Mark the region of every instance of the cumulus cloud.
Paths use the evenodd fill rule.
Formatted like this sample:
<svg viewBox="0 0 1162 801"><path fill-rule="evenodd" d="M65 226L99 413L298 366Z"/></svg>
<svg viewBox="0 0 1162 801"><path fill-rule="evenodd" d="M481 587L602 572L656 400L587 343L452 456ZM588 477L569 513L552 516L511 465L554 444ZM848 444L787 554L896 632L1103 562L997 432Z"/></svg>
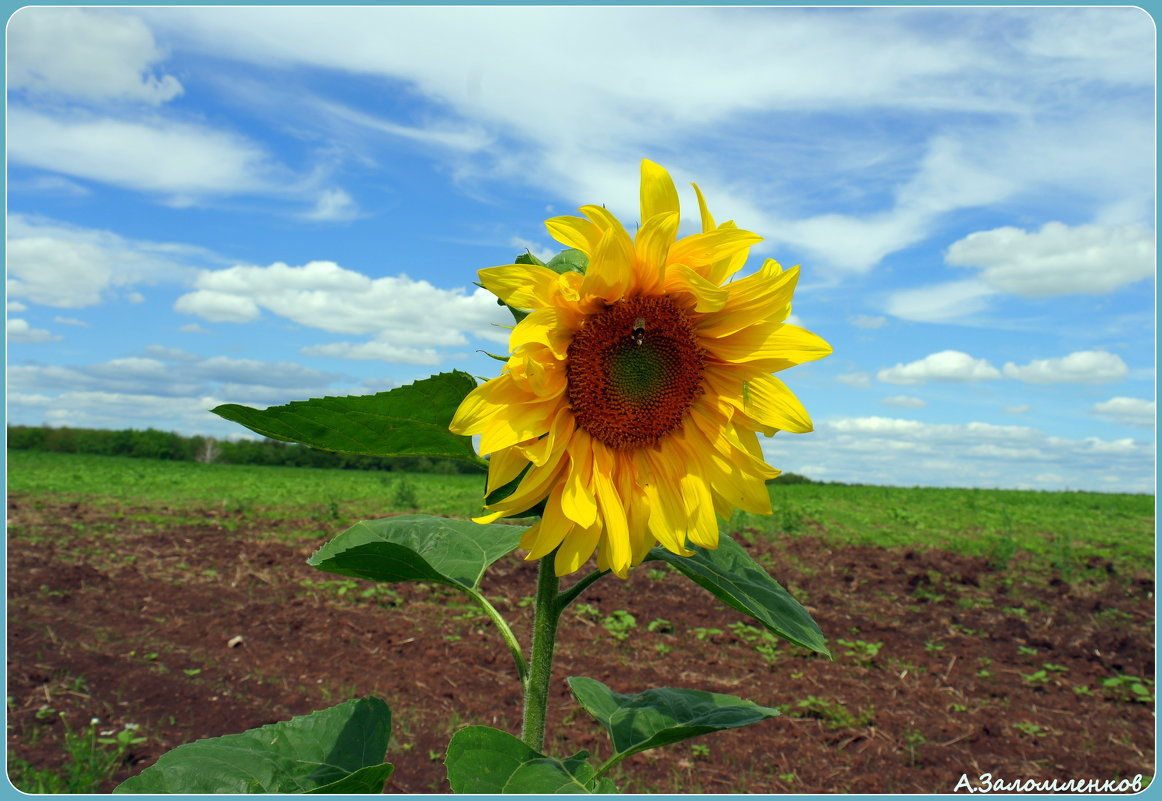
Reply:
<svg viewBox="0 0 1162 801"><path fill-rule="evenodd" d="M195 282L196 290L180 297L174 305L179 312L196 315L215 322L249 322L258 318L263 310L300 324L332 333L371 336L371 342L322 343L304 350L307 355L429 364L437 363L434 347L467 345L469 335L497 342L507 342L507 331L495 325L512 323L490 293L480 288L470 294L461 289L441 289L428 282L402 275L371 278L328 261L314 261L299 267L278 263L265 267L239 266L217 271L202 271Z"/></svg>
<svg viewBox="0 0 1162 801"><path fill-rule="evenodd" d="M181 94L184 89L173 75L156 76L150 71L165 55L145 23L138 17L112 10L69 8L22 8L10 19L7 31L8 87L43 94L60 95L90 101L128 100L154 104L163 103Z"/></svg>
<svg viewBox="0 0 1162 801"><path fill-rule="evenodd" d="M1042 297L1071 294L1102 294L1153 276L1155 268L1154 232L1144 225L1083 225L1071 227L1059 222L1049 222L1033 233L1014 227L1005 227L974 233L956 242L948 250L945 262L954 266L981 269L981 280L994 289L1027 297Z"/></svg>
<svg viewBox="0 0 1162 801"><path fill-rule="evenodd" d="M1008 414L1023 414L1029 412L1032 407L1028 404L1019 404L1005 407L1003 411Z"/></svg>
<svg viewBox="0 0 1162 801"><path fill-rule="evenodd" d="M8 220L7 263L8 268L7 291L10 298L20 298L31 303L61 308L83 308L99 304L135 284L180 280L194 276L186 262L206 258L205 251L176 244L129 240L108 231L85 229L13 214Z"/></svg>
<svg viewBox="0 0 1162 801"><path fill-rule="evenodd" d="M925 400L911 396L901 395L880 398L880 402L885 405L902 408L907 408L914 409L923 408L928 405Z"/></svg>
<svg viewBox="0 0 1162 801"><path fill-rule="evenodd" d="M973 381L999 378L1002 373L985 360L974 358L964 352L952 350L945 350L906 364L900 363L890 368L883 369L877 372L877 379L882 382L903 385L919 385L931 380L946 381Z"/></svg>
<svg viewBox="0 0 1162 801"><path fill-rule="evenodd" d="M1091 410L1094 414L1116 423L1145 427L1155 427L1156 407L1155 401L1129 397L1117 396L1105 401L1094 404Z"/></svg>
<svg viewBox="0 0 1162 801"><path fill-rule="evenodd" d="M876 330L881 328L886 324L887 320L884 316L874 316L859 314L851 317L849 321L855 327L867 330Z"/></svg>
<svg viewBox="0 0 1162 801"><path fill-rule="evenodd" d="M8 318L6 324L7 342L14 343L31 344L58 341L63 338L45 329L32 328L27 321L19 318Z"/></svg>
<svg viewBox="0 0 1162 801"><path fill-rule="evenodd" d="M1029 383L1042 384L1067 383L1098 384L1121 380L1129 374L1129 368L1119 356L1106 351L1077 351L1064 357L1035 360L1020 366L1012 362L1005 363L1003 370L1005 376Z"/></svg>
<svg viewBox="0 0 1162 801"><path fill-rule="evenodd" d="M977 422L941 424L904 419L873 416L816 421L816 431L807 435L777 436L762 443L770 463L782 469L812 475L803 465L823 466L828 480L876 484L931 486L998 487L1153 492L1154 451L1152 443L1128 438L1107 441L1093 436L1078 439L1054 436L1031 426L999 425Z"/></svg>

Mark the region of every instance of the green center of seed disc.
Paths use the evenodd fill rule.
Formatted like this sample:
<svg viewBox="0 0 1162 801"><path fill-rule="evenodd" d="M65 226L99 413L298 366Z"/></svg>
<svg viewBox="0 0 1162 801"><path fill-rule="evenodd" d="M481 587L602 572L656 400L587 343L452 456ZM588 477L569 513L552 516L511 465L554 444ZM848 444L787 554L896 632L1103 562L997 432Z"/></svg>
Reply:
<svg viewBox="0 0 1162 801"><path fill-rule="evenodd" d="M648 343L638 345L631 341L619 347L609 356L609 372L611 389L620 396L635 403L642 403L659 396L664 388L667 376L667 361L656 345Z"/></svg>

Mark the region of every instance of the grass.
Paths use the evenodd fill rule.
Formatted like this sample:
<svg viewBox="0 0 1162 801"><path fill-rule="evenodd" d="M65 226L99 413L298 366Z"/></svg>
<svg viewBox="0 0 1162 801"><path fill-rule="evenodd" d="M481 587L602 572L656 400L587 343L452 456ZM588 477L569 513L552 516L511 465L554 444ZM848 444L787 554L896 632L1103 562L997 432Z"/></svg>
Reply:
<svg viewBox="0 0 1162 801"><path fill-rule="evenodd" d="M230 465L8 450L8 492L52 496L101 504L145 506L137 514L157 517L157 522L170 522L184 513L211 508L267 520L309 517L325 520L360 519L396 512L423 511L431 514L464 517L480 514L484 475L447 475L306 468Z"/></svg>
<svg viewBox="0 0 1162 801"><path fill-rule="evenodd" d="M1032 567L1052 569L1069 579L1081 579L1091 557L1109 560L1118 573L1132 573L1154 560L1154 499L1151 495L799 484L770 486L774 512L770 517L739 512L723 527L726 532L746 537L814 534L831 543L944 549L987 558L1000 571L1020 554L1032 560ZM134 506L132 514L166 523L199 510L216 509L266 521L314 519L327 525L403 512L417 511L463 518L479 514L484 476L207 464L25 451L8 451L8 492L51 496L97 505ZM663 578L664 572L650 572L650 578Z"/></svg>
<svg viewBox="0 0 1162 801"><path fill-rule="evenodd" d="M770 486L774 515L764 516L738 512L726 528L733 534L750 528L763 535L816 534L833 543L945 549L971 556L986 556L995 568L1003 570L1017 554L1027 554L1037 567L1055 568L1069 578L1079 578L1091 556L1111 561L1118 572L1132 572L1154 560L1154 495L941 488L908 488L814 484L776 485Z"/></svg>

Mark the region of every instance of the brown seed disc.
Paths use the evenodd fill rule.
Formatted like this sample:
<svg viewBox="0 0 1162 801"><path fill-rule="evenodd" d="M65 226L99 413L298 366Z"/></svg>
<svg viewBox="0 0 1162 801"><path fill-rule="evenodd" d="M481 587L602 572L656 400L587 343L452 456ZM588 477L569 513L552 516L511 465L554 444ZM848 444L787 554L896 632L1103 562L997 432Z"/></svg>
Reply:
<svg viewBox="0 0 1162 801"><path fill-rule="evenodd" d="M633 298L617 302L586 319L568 346L566 368L569 401L578 426L605 445L617 449L631 449L651 445L681 425L688 407L703 392L702 381L705 352L699 345L689 320L681 309L665 296Z"/></svg>

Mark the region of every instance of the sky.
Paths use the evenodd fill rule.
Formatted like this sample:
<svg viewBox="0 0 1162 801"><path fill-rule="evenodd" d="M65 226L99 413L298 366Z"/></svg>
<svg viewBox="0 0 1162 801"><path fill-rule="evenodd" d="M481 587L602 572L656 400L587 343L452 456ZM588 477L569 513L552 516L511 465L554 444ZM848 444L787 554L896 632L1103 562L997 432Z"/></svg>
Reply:
<svg viewBox="0 0 1162 801"><path fill-rule="evenodd" d="M713 215L763 236L741 276L770 258L802 269L792 320L833 344L832 356L779 374L812 413L815 432L777 435L762 445L772 465L820 480L873 484L1153 492L1155 459L1155 27L1137 8L413 7L24 8L7 23L7 416L10 424L168 430L224 437L245 433L207 410L227 401L261 407L326 395L368 394L451 369L495 377L511 319L475 281L477 269L510 263L526 249L543 258L559 250L542 223L587 203L605 204L633 230L642 158L665 165L680 186L684 234L700 230L692 180L703 190Z"/></svg>

